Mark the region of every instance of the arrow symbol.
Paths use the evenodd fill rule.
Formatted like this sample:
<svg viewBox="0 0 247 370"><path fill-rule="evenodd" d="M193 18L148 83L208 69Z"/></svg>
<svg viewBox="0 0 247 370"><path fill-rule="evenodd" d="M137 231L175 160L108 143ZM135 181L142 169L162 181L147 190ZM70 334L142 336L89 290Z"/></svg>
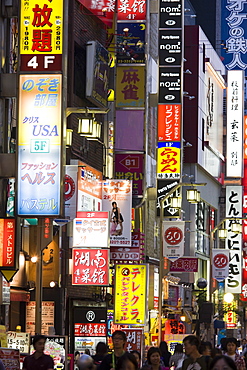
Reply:
<svg viewBox="0 0 247 370"><path fill-rule="evenodd" d="M132 169L136 169L134 168L138 169L139 167L139 157L135 156L128 155L128 156L122 159L119 163L123 165L123 166L129 170Z"/></svg>

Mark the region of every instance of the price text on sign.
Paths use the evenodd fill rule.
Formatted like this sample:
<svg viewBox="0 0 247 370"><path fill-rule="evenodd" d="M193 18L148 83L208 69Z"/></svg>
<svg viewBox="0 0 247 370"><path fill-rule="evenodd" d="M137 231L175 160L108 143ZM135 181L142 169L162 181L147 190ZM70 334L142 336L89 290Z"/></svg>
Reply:
<svg viewBox="0 0 247 370"><path fill-rule="evenodd" d="M228 263L228 259L226 255L222 254L217 254L216 256L215 254L214 261L214 265L218 268L222 268L226 267Z"/></svg>
<svg viewBox="0 0 247 370"><path fill-rule="evenodd" d="M165 232L164 237L167 244L171 245L175 245L181 242L183 238L183 234L182 230L176 227L169 227Z"/></svg>

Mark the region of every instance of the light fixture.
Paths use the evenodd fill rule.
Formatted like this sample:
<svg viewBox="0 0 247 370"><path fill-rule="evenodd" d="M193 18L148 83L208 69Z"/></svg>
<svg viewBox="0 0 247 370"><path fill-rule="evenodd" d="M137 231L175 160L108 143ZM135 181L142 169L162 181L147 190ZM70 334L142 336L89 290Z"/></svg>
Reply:
<svg viewBox="0 0 247 370"><path fill-rule="evenodd" d="M94 121L93 124L92 130L92 134L89 138L88 136L88 140L99 140L101 136L101 128L102 126L100 122Z"/></svg>
<svg viewBox="0 0 247 370"><path fill-rule="evenodd" d="M187 69L183 72L186 74L192 74L192 72L188 69Z"/></svg>
<svg viewBox="0 0 247 370"><path fill-rule="evenodd" d="M38 257L36 256L32 256L31 258L31 262L34 263L36 263L38 259Z"/></svg>
<svg viewBox="0 0 247 370"><path fill-rule="evenodd" d="M238 234L242 233L242 224L238 223L239 222L235 222L231 224L231 232Z"/></svg>
<svg viewBox="0 0 247 370"><path fill-rule="evenodd" d="M223 299L226 303L232 303L234 299L234 295L232 293L228 292L229 293L224 294Z"/></svg>
<svg viewBox="0 0 247 370"><path fill-rule="evenodd" d="M180 197L174 197L176 196L170 198L170 204L171 208L180 209L182 204L182 198Z"/></svg>
<svg viewBox="0 0 247 370"><path fill-rule="evenodd" d="M92 136L93 132L93 126L94 118L92 117L86 117L78 120L78 132L80 136Z"/></svg>
<svg viewBox="0 0 247 370"><path fill-rule="evenodd" d="M51 288L53 288L57 286L57 282L53 281L49 281L51 282L49 284Z"/></svg>
<svg viewBox="0 0 247 370"><path fill-rule="evenodd" d="M223 228L218 230L218 235L220 239L226 239L227 237L227 229Z"/></svg>
<svg viewBox="0 0 247 370"><path fill-rule="evenodd" d="M69 148L72 144L72 134L73 130L71 129L66 129L66 148Z"/></svg>
<svg viewBox="0 0 247 370"><path fill-rule="evenodd" d="M196 189L188 189L186 194L187 198L187 200L191 203L198 203L200 200L200 192Z"/></svg>
<svg viewBox="0 0 247 370"><path fill-rule="evenodd" d="M180 315L180 320L183 322L187 321L186 320L186 318L183 314L181 317Z"/></svg>

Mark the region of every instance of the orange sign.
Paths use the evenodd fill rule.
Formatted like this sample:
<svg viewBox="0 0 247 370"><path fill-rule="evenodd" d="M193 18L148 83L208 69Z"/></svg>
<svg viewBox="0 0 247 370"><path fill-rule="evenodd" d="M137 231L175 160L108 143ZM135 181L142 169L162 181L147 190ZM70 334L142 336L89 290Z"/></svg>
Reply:
<svg viewBox="0 0 247 370"><path fill-rule="evenodd" d="M180 141L181 118L181 104L159 104L158 107L158 141Z"/></svg>

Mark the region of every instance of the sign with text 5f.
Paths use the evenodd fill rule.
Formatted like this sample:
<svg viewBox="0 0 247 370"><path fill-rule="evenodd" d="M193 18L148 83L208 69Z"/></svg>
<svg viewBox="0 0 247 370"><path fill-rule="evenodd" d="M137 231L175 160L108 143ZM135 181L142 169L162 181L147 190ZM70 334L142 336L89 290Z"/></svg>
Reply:
<svg viewBox="0 0 247 370"><path fill-rule="evenodd" d="M40 216L60 215L61 171L61 148L62 130L61 126L62 76L59 74L50 74L48 75L20 75L19 86L19 104L18 127L18 199L17 210L19 215Z"/></svg>
<svg viewBox="0 0 247 370"><path fill-rule="evenodd" d="M21 56L20 71L31 71L35 72L40 71L62 70L62 55L63 33L63 1L61 0L56 1L52 0L41 0L38 2L34 0L21 1L20 32L20 52Z"/></svg>

